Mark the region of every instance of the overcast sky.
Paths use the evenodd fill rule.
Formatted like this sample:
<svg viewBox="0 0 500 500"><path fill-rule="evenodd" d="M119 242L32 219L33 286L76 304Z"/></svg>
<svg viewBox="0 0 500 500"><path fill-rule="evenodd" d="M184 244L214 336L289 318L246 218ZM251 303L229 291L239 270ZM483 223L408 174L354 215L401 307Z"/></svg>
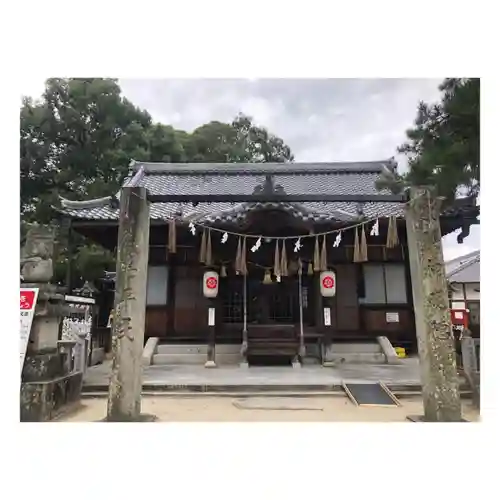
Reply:
<svg viewBox="0 0 500 500"><path fill-rule="evenodd" d="M405 158L396 154L396 149L405 139L405 130L411 126L416 114L417 105L420 100L430 102L440 100L438 86L442 79L263 79L241 80L197 79L121 79L120 84L124 95L139 107L147 109L156 121L189 131L212 120L229 121L241 112L252 116L256 122L282 138L291 148L296 161L363 161L385 159L394 156L404 169ZM479 227L474 227L470 235L461 246L456 243L456 234L444 238L445 259L452 258L479 248ZM37 97L43 89L43 83L25 87L22 92Z"/></svg>

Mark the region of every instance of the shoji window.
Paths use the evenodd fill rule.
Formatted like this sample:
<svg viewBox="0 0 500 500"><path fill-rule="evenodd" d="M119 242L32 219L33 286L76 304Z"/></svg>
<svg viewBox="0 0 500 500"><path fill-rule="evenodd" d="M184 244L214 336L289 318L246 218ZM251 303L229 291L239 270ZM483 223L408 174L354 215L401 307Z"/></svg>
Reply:
<svg viewBox="0 0 500 500"><path fill-rule="evenodd" d="M405 267L401 264L367 264L363 266L364 290L364 297L359 298L361 303L370 304L407 304L407 291L405 275Z"/></svg>
<svg viewBox="0 0 500 500"><path fill-rule="evenodd" d="M167 304L168 274L168 266L149 266L148 268L147 289L146 304L152 306L159 306Z"/></svg>

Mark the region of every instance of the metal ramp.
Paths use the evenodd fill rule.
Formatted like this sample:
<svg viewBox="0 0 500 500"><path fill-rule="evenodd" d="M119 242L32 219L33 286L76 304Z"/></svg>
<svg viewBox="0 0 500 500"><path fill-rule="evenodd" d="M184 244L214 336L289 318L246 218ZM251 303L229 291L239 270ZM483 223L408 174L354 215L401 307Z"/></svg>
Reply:
<svg viewBox="0 0 500 500"><path fill-rule="evenodd" d="M357 406L369 407L377 406L390 407L401 406L401 404L393 393L388 389L386 385L381 382L363 383L348 383L342 382L342 387L351 401Z"/></svg>

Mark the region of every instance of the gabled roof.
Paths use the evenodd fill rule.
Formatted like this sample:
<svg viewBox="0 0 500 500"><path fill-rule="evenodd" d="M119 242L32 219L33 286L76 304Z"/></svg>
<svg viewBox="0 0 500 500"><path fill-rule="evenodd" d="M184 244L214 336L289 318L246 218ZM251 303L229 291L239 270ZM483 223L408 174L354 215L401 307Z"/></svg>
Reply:
<svg viewBox="0 0 500 500"><path fill-rule="evenodd" d="M193 195L214 194L227 194L250 195L256 191L268 189L290 195L304 193L323 195L341 194L383 196L391 193L387 191L377 191L375 183L385 169L391 170L393 165L391 160L371 162L333 163L200 164L142 163L133 163L131 173L124 184L146 187L150 195L173 195L186 192ZM249 212L269 208L279 208L304 221L354 221L362 215L369 218L391 216L402 216L404 208L399 202L367 202L362 205L352 202L320 202L301 203L259 203L255 202L237 203L216 202L210 203L199 202L195 207L190 203L167 203L159 202L151 204L150 215L153 220L167 220L173 216L187 221L208 222L236 222L244 218ZM78 202L61 199L61 212L74 218L90 220L117 220L119 215L118 196Z"/></svg>
<svg viewBox="0 0 500 500"><path fill-rule="evenodd" d="M449 282L460 283L475 283L480 282L480 251L478 250L453 259L445 263L446 276Z"/></svg>

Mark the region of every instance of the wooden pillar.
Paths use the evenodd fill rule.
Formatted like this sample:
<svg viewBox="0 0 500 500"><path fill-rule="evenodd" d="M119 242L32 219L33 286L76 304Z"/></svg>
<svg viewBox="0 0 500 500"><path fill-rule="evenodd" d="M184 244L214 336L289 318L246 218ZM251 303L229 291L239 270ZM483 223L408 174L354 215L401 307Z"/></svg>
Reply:
<svg viewBox="0 0 500 500"><path fill-rule="evenodd" d="M302 274L303 270L302 265L300 262L297 274L299 275L297 280L298 284L298 288L299 320L299 349L297 362L303 363L306 353L304 337L303 312L303 307L302 284Z"/></svg>
<svg viewBox="0 0 500 500"><path fill-rule="evenodd" d="M167 263L168 267L167 297L167 321L165 326L166 328L166 337L172 337L175 333L175 312L176 292L177 268L177 259L176 254L169 254Z"/></svg>
<svg viewBox="0 0 500 500"><path fill-rule="evenodd" d="M217 366L215 360L216 329L216 322L215 318L216 310L216 299L212 298L210 299L206 299L208 305L207 310L208 335L207 344L207 360L205 364L205 368L214 368Z"/></svg>
<svg viewBox="0 0 500 500"><path fill-rule="evenodd" d="M66 292L69 296L72 291L72 272L73 262L72 258L73 254L73 231L71 221L69 218L64 221L64 225L67 226L67 263L65 281L65 285Z"/></svg>
<svg viewBox="0 0 500 500"><path fill-rule="evenodd" d="M429 187L411 188L411 198L406 213L406 222L416 327L422 382L422 392L424 407L424 420L447 422L461 421L461 408L458 377L448 298L447 283L445 276L439 219L441 202L437 199L433 188Z"/></svg>
<svg viewBox="0 0 500 500"><path fill-rule="evenodd" d="M142 369L141 363L144 339L147 280L147 271L149 252L149 208L146 196L146 189L141 187L125 187L121 190L117 254L117 263L114 316L112 338L113 359L108 398L107 421L133 421L142 420L141 411Z"/></svg>
<svg viewBox="0 0 500 500"><path fill-rule="evenodd" d="M247 356L248 348L248 294L247 275L243 275L243 321L242 342L241 351L240 349L241 358L240 367L248 368L248 360Z"/></svg>

